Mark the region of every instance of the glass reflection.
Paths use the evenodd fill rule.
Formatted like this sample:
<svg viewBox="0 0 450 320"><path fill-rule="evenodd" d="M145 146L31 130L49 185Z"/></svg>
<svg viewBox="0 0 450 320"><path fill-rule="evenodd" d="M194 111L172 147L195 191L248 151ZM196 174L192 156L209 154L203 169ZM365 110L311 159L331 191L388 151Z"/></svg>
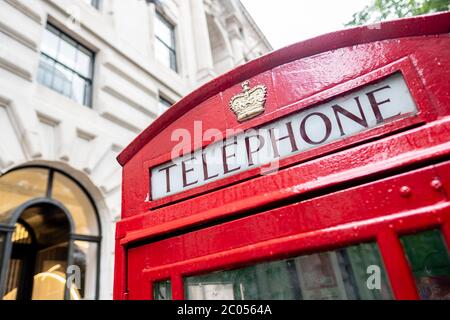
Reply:
<svg viewBox="0 0 450 320"><path fill-rule="evenodd" d="M163 281L153 283L153 299L156 300L171 300L172 298L171 283L170 279L169 280Z"/></svg>
<svg viewBox="0 0 450 320"><path fill-rule="evenodd" d="M26 168L13 171L1 177L0 178L0 223L7 222L14 209L23 203L34 198L45 197L46 193L48 178L48 170L37 168Z"/></svg>
<svg viewBox="0 0 450 320"><path fill-rule="evenodd" d="M77 53L77 69L79 73L83 76L87 78L91 77L92 71L91 69L92 65L92 54L87 52L81 48L80 47Z"/></svg>
<svg viewBox="0 0 450 320"><path fill-rule="evenodd" d="M68 253L67 243L63 243L38 251L34 256L31 252L27 253L35 260L35 264L30 264L28 257L21 257L14 253L9 264L7 285L4 300L24 299L24 286L26 282L25 278L30 274L32 282L31 300L63 300L66 281L66 276L65 272L67 263L67 251ZM72 299L80 299L80 295L76 287L72 286L69 292ZM25 238L16 240L15 244L29 245ZM21 228L16 228L15 234L21 231Z"/></svg>
<svg viewBox="0 0 450 320"><path fill-rule="evenodd" d="M449 253L441 234L440 230L432 230L424 232L401 237L401 241L415 278L419 293L422 299L427 300L450 300L450 260Z"/></svg>
<svg viewBox="0 0 450 320"><path fill-rule="evenodd" d="M32 300L63 300L64 298L65 279L66 279L65 271L67 267L67 262L68 244L66 243L62 243L39 251L36 257L34 283L33 281Z"/></svg>
<svg viewBox="0 0 450 320"><path fill-rule="evenodd" d="M284 260L264 263L240 269L217 272L205 275L189 277L185 279L185 294L187 299L194 300L265 300L269 299L292 300L326 300L393 299L381 258L376 244L371 243L358 245L334 251L312 254ZM373 284L369 279L368 267L375 266L377 276Z"/></svg>
<svg viewBox="0 0 450 320"><path fill-rule="evenodd" d="M55 34L56 30L52 28L50 26L45 29L44 28L43 39L41 46L41 51L47 55L51 57L56 57L58 48L59 41L59 37Z"/></svg>
<svg viewBox="0 0 450 320"><path fill-rule="evenodd" d="M52 193L52 197L64 204L64 205L70 212L73 218L75 225L75 233L80 234L98 235L98 226L96 218L96 214L93 206L89 199L84 192L74 181L63 175L55 171Z"/></svg>
<svg viewBox="0 0 450 320"><path fill-rule="evenodd" d="M172 63L172 59L170 50L161 42L156 40L155 45L155 55L157 60L165 65L166 67L171 68Z"/></svg>
<svg viewBox="0 0 450 320"><path fill-rule="evenodd" d="M173 31L174 27L169 24L160 14L157 14L155 22L155 33L159 39L167 45L167 46L172 48L174 45L174 40Z"/></svg>
<svg viewBox="0 0 450 320"><path fill-rule="evenodd" d="M75 267L72 271L76 272L80 272L80 280L78 284L74 283L75 286L78 287L79 294L82 299L95 299L96 277L97 269L96 271L97 261L97 243L92 242L80 241L75 241L74 244L73 264Z"/></svg>
<svg viewBox="0 0 450 320"><path fill-rule="evenodd" d="M155 26L155 33L156 37L155 46L155 51L156 59L168 67L177 72L176 52L175 43L175 30L174 26L169 23L164 17L157 13L156 17Z"/></svg>
<svg viewBox="0 0 450 320"><path fill-rule="evenodd" d="M74 70L76 58L77 52L77 47L76 49L77 44L69 38L63 35L62 34L61 39L61 40L59 44L59 51L58 55L56 58L57 62L58 61L62 64Z"/></svg>

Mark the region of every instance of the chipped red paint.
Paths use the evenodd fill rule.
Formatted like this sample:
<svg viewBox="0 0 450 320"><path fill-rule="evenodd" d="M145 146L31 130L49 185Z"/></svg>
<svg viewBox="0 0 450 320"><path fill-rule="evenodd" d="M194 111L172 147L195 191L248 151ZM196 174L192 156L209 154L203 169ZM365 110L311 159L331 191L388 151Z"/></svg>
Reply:
<svg viewBox="0 0 450 320"><path fill-rule="evenodd" d="M184 98L160 117L130 144L117 159L123 166L122 220L117 222L114 299L152 299L152 281L172 279L173 299L184 299L182 276L243 265L318 250L324 250L369 240L378 242L395 297L399 299L418 299L418 293L398 238L402 234L435 227L440 227L446 240L450 246L450 59L450 12L382 23L380 29L354 28L325 35L290 46L250 62L212 81ZM389 76L401 71L419 111L416 116L405 118L281 160L281 169L274 174L261 176L258 170L250 170L155 201L149 200L150 168L169 160L171 150L177 142L170 141L173 129L184 128L194 132L194 121L202 120L202 132L214 128L224 133L226 129L247 129L261 125ZM229 100L242 90L240 83L248 79L252 85L264 84L268 91L265 114L239 124L228 105ZM400 191L405 187L412 191L406 196ZM190 149L205 146L209 142L201 142Z"/></svg>

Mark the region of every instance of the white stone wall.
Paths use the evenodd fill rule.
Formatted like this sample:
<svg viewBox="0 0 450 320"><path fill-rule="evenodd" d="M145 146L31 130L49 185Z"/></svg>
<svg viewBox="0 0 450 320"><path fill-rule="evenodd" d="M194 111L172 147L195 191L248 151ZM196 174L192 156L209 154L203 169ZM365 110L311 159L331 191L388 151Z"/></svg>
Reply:
<svg viewBox="0 0 450 320"><path fill-rule="evenodd" d="M100 0L99 11L80 0L0 0L0 169L3 174L12 168L29 164L44 164L61 169L82 183L96 201L103 229L100 299L112 299L114 240L114 226L120 215L121 169L115 159L120 151L158 116L158 100L159 94L175 102L201 84L236 66L271 50L270 46L249 17L238 0L160 0L159 9L167 19L176 25L177 56L179 68L178 74L156 61L154 53L154 33L155 5L144 0ZM93 100L92 108L81 105L36 82L42 34L47 20L95 52Z"/></svg>

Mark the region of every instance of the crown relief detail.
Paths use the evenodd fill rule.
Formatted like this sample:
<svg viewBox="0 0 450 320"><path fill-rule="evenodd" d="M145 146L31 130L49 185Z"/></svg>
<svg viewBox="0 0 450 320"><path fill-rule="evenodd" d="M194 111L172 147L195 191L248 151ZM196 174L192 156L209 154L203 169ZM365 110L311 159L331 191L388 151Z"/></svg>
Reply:
<svg viewBox="0 0 450 320"><path fill-rule="evenodd" d="M234 96L230 101L230 108L235 114L239 122L245 121L255 117L259 115L264 112L264 108L266 100L267 90L266 86L262 85L258 85L250 89L250 81L246 81L242 83L242 92Z"/></svg>

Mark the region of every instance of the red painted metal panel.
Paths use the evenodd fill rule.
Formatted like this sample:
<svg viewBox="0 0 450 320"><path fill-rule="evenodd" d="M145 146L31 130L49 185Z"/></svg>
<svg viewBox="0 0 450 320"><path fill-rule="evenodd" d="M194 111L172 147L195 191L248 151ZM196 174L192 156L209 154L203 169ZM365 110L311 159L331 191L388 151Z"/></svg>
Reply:
<svg viewBox="0 0 450 320"><path fill-rule="evenodd" d="M450 163L446 163L436 167L436 177L431 183L431 187L437 191L443 192L446 196L448 201L450 201ZM447 213L440 222L443 224L441 228L448 250L450 250L450 208ZM448 132L444 134L449 134Z"/></svg>
<svg viewBox="0 0 450 320"><path fill-rule="evenodd" d="M128 236L122 241L125 242L164 233L178 228L232 215L269 204L276 201L283 201L290 197L298 196L314 192L359 179L378 175L383 172L395 170L413 164L432 160L450 154L448 138L442 131L450 131L450 121L443 121L431 126L423 127L388 139L380 140L362 146L324 157L281 171L274 175L260 177L228 188L157 210L153 213L140 215L134 218L122 221L117 227L127 229Z"/></svg>
<svg viewBox="0 0 450 320"><path fill-rule="evenodd" d="M404 64L402 72L419 107L426 105L426 111L423 111L425 120L430 121L437 116L441 117L449 114L450 100L448 96L450 73L439 72L440 76L439 82L433 84L427 77L436 78L431 74L436 73L435 63L441 64L439 70L450 70L450 57L444 53L450 51L450 37L446 35L437 37L402 39L394 41L385 41L377 45L377 49L382 45L390 49L385 51L375 50L369 55L377 62L378 69L371 69L369 64L357 64L338 80L330 81L331 85L322 81L322 91L318 91L316 82L311 90L306 90L307 97L302 100L298 100L294 105L278 105L277 110L251 120L242 125L227 129L243 129L264 123L297 110L328 99L332 96L366 82L366 78L385 75L391 64L405 59L412 61ZM124 173L128 177L124 182L124 192L123 217L129 217L149 210L153 207L149 200L149 167L169 160L171 150L179 141L171 141L170 137L174 129L187 129L193 137L203 134L206 130L217 129L223 133L225 121L216 120L226 118L205 112L201 115L194 111L198 108L208 110L219 110L229 113L228 100L216 97L218 105L207 100L191 111L184 114L182 118L168 126L156 137L140 150L124 168ZM281 165L285 166L345 147L349 146L362 140L395 132L397 128L393 124L372 130L376 132L357 135L349 140L336 142L298 155L281 161ZM254 171L227 178L219 182L206 185L195 190L189 190L183 195L179 194L159 201L157 206L191 196L195 193L207 192L221 185L245 179L256 173ZM371 48L370 44L352 48L350 52L364 52ZM201 133L194 132L193 123L202 119ZM284 91L285 83L275 86L275 93L280 90L279 96L288 94ZM327 58L335 55L353 57L349 54L336 52L327 53ZM241 86L237 85L230 89L233 93L239 90ZM292 63L281 66L287 69L292 68ZM227 90L218 96L225 97ZM267 108L274 108L268 101ZM310 59L318 59L322 57L318 56ZM314 64L308 68L314 69ZM312 82L301 83L305 85Z"/></svg>
<svg viewBox="0 0 450 320"><path fill-rule="evenodd" d="M361 221L314 231L272 239L248 246L240 247L195 258L182 260L152 268L146 268L141 259L135 269L147 275L145 279L166 279L171 273L176 272L185 275L198 274L221 269L241 266L270 259L282 258L294 255L332 249L361 242L375 241L378 233L394 225L400 233L410 233L418 230L434 228L439 225L438 221L444 217L450 206L446 203L420 209L371 221ZM145 255L146 248L131 248L132 256Z"/></svg>
<svg viewBox="0 0 450 320"><path fill-rule="evenodd" d="M380 232L377 239L390 280L392 289L396 298L403 300L417 300L419 297L413 276L405 256L400 242L395 232L392 228Z"/></svg>
<svg viewBox="0 0 450 320"><path fill-rule="evenodd" d="M181 274L177 273L171 277L173 294L173 299L176 300L183 300L184 298L184 289L183 280Z"/></svg>
<svg viewBox="0 0 450 320"><path fill-rule="evenodd" d="M153 268L146 268L142 263L134 265L139 272L140 285L148 282L152 279L164 279L174 273L186 276L243 266L272 259L283 258L294 255L332 249L356 243L375 240L377 234L381 233L392 225L397 225L400 231L410 232L415 229L434 228L438 220L442 219L449 207L448 203L444 205L437 205L385 219L376 220L371 223L362 222L291 236L274 239L248 246L240 247L192 259L187 259L175 263ZM396 291L397 298L408 299L416 295L416 289L412 290L413 286L409 286L409 291ZM396 273L396 261L404 258L398 257L393 259L388 259L385 263L395 262L388 268L393 269L391 275ZM397 289L399 286L398 282L402 282L403 276L398 279L390 279L397 282ZM139 255L139 251L132 253Z"/></svg>
<svg viewBox="0 0 450 320"><path fill-rule="evenodd" d="M195 232L185 235L160 241L153 244L151 249L145 249L148 255L153 257L148 262L147 268L183 260L187 257L200 256L209 253L267 240L276 237L287 236L293 234L310 232L356 221L369 220L384 217L404 211L416 209L447 201L444 193L435 190L428 184L434 179L436 172L432 167L390 178L312 198L295 200L294 204L271 210L210 228L203 232ZM403 187L408 187L412 192L404 196L401 191Z"/></svg>
<svg viewBox="0 0 450 320"><path fill-rule="evenodd" d="M331 249L365 241L378 241L395 297L401 299L417 299L419 295L397 236L431 228L440 227L449 246L450 242L450 162L450 125L450 13L383 23L381 29L356 28L326 35L285 48L244 65L205 85L183 99L145 130L118 158L123 166L122 220L117 225L114 299L152 299L152 282L171 279L174 299L184 299L182 276L189 275L305 253ZM178 128L198 137L212 128L222 135L229 129L247 129L262 125L298 111L319 104L400 71L419 110L418 115L397 120L341 140L281 160L279 172L261 177L257 170L249 170L215 182L154 201L150 197L150 168L170 160L170 151L178 142L170 138ZM248 121L239 123L228 106L231 97L240 92L243 80L249 80L251 85L264 84L268 89L265 113ZM198 139L189 142L190 151L212 142ZM196 121L202 121L200 129Z"/></svg>
<svg viewBox="0 0 450 320"><path fill-rule="evenodd" d="M291 234L310 232L327 228L355 221L368 220L404 211L428 206L445 200L444 194L431 188L429 184L435 176L434 168L420 170L414 174L407 173L395 178L391 178L358 187L348 189L308 200L299 199L298 203L270 211L266 213L254 215L211 228L207 231L160 241L152 245L152 249L145 249L148 255L153 257L147 267L167 264L182 260L188 257L204 255L209 253L231 248L267 240L274 237L287 236ZM411 194L405 197L401 193L401 189L406 186L411 189Z"/></svg>
<svg viewBox="0 0 450 320"><path fill-rule="evenodd" d="M114 279L114 283L113 298L116 300L126 300L127 290L127 276L126 272L128 263L127 254L126 256L127 251L125 247L120 245L120 243L117 237L115 248L115 260Z"/></svg>
<svg viewBox="0 0 450 320"><path fill-rule="evenodd" d="M141 286L142 276L146 279L161 280L174 275L181 276L250 264L256 262L320 250L325 250L355 243L378 239L395 296L400 299L413 299L418 297L413 279L395 233L406 234L439 226L443 220L448 218L450 205L443 191L432 188L430 184L436 176L437 170L433 166L424 169L322 196L226 223L130 249L130 277L135 277L137 286ZM404 194L401 189L407 185L412 192ZM178 292L178 297L182 297L182 292Z"/></svg>

